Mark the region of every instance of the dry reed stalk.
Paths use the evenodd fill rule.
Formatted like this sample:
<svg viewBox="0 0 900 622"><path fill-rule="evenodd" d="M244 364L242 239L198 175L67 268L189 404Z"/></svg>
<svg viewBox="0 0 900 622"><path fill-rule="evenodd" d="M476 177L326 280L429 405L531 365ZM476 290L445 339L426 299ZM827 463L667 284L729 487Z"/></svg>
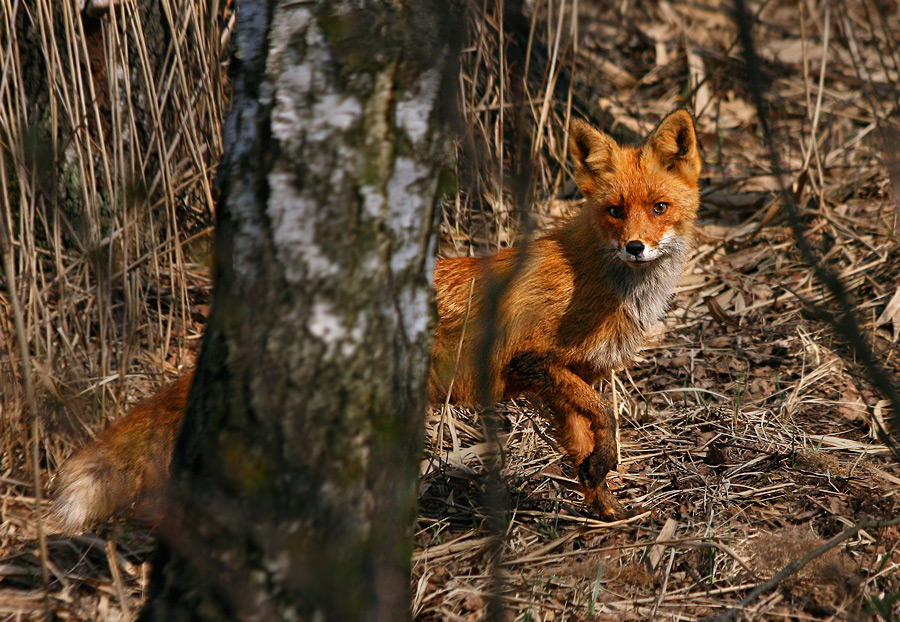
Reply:
<svg viewBox="0 0 900 622"><path fill-rule="evenodd" d="M35 361L40 418L53 428L66 421L91 428L114 414L134 386L102 380L129 374L167 372L189 361L183 338L191 333L192 274L185 248L186 240L197 241L197 223L205 233L212 216L212 174L221 144L221 118L227 102L227 82L222 76L220 57L225 42L218 27L229 17L231 9L215 1L178 6L166 0L155 20L148 3L121 3L95 20L78 13L72 3L55 4L46 0L2 0L0 63L0 197L22 291L25 330ZM50 440L51 462L58 462L66 439L60 435ZM0 369L11 390L19 381L7 362ZM12 352L8 333L0 331L0 352ZM93 386L94 399L68 401ZM172 33L166 49L159 48L163 29Z"/></svg>

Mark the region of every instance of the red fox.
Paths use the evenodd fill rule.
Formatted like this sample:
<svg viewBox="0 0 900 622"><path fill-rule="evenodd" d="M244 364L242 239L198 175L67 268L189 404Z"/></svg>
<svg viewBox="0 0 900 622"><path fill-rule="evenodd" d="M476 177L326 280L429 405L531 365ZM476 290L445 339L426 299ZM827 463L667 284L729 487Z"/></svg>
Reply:
<svg viewBox="0 0 900 622"><path fill-rule="evenodd" d="M501 399L527 394L540 399L562 448L575 469L588 506L604 520L618 520L630 515L608 488L605 477L618 463L616 417L592 384L634 355L647 329L663 316L690 252L698 207L701 160L693 119L685 109L668 115L639 147L622 146L585 122L574 120L570 126L570 147L576 183L586 200L580 211L571 219L524 247L512 247L486 258L452 258L438 260L434 272L438 319L429 375L429 399L435 404L449 397L456 402L476 402L480 362L474 353L482 337L486 274L511 278L499 301L493 352L487 364L492 398ZM61 467L57 477L55 511L66 527L75 530L143 500L161 490L167 478L170 456L193 376L190 372L165 389L138 404Z"/></svg>

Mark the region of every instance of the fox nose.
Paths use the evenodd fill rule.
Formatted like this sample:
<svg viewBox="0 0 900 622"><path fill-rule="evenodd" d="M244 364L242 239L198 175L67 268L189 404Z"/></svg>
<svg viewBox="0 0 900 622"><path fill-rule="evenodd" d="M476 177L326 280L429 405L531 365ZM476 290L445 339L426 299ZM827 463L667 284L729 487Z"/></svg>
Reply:
<svg viewBox="0 0 900 622"><path fill-rule="evenodd" d="M639 240L633 240L626 243L625 248L626 252L636 257L640 256L646 246Z"/></svg>

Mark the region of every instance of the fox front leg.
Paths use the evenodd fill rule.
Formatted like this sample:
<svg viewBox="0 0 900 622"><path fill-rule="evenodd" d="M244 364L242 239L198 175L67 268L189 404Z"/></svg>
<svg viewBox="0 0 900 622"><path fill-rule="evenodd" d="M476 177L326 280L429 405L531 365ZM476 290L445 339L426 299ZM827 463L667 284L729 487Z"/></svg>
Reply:
<svg viewBox="0 0 900 622"><path fill-rule="evenodd" d="M606 481L607 474L618 465L617 425L614 413L597 392L577 374L565 366L555 363L551 356L528 353L514 357L508 366L506 376L508 389L512 392L529 393L538 397L550 413L559 442L576 469L585 502L603 521L613 521L631 517L633 513L624 507L611 492Z"/></svg>
<svg viewBox="0 0 900 622"><path fill-rule="evenodd" d="M634 512L624 507L610 490L607 481L607 474L618 466L617 420L613 411L596 391L579 378L574 376L583 385L579 387L579 402L560 400L554 405L553 409L561 409L561 414L557 415L566 429L581 428L583 436L592 439L589 452L587 444L565 446L566 435L562 437L565 449L572 458L577 470L578 479L587 504L603 521L618 521L633 516ZM564 407L574 402L576 407Z"/></svg>
<svg viewBox="0 0 900 622"><path fill-rule="evenodd" d="M594 450L578 462L577 472L582 491L585 497L585 503L595 511L602 520L611 522L631 517L636 513L624 507L610 490L606 478L608 472L617 466L617 450L615 438L615 428L613 428L611 450L604 446L608 433L603 431L604 440L597 440Z"/></svg>

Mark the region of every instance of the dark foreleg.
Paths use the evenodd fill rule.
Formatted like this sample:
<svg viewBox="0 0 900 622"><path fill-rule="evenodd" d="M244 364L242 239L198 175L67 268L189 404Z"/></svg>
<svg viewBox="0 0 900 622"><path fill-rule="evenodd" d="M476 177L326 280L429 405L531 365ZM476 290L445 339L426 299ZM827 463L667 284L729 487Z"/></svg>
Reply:
<svg viewBox="0 0 900 622"><path fill-rule="evenodd" d="M549 356L534 354L522 354L512 360L506 370L507 389L509 394L524 392L538 396L550 413L558 439L567 455L577 469L578 477L587 502L603 520L612 521L626 518L632 514L622 506L609 489L606 479L608 472L616 467L618 460L617 423L613 411L598 393L578 375L566 367L556 363Z"/></svg>

